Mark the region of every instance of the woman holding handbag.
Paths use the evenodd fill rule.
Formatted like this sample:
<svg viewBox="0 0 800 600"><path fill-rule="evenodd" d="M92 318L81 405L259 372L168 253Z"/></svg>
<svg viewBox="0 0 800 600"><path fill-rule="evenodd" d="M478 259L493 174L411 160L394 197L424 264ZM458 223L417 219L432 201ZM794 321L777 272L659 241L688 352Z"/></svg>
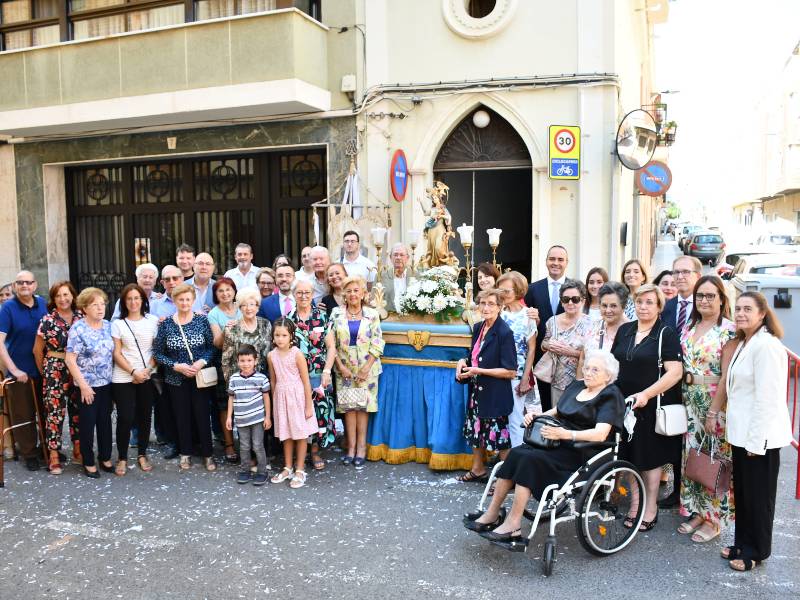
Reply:
<svg viewBox="0 0 800 600"><path fill-rule="evenodd" d="M509 416L514 406L512 383L517 374L518 362L514 335L509 325L499 317L503 302L500 290L484 290L478 294L478 304L483 319L473 326L472 344L469 358L459 360L456 367L456 381L469 384L469 390L464 434L473 450L472 469L458 478L462 482L486 482L487 470L484 461L485 451L499 451L501 460L505 459L511 446L509 427Z"/></svg>
<svg viewBox="0 0 800 600"><path fill-rule="evenodd" d="M367 282L359 275L345 278L342 287L344 292L345 306L334 308L331 313L326 345L335 348L337 411L344 414L347 443L347 453L342 459L343 464L363 468L366 457L366 438L369 412L377 412L378 377L382 371L380 360L384 347L379 315L375 310L365 305Z"/></svg>
<svg viewBox="0 0 800 600"><path fill-rule="evenodd" d="M658 406L681 405L680 382L682 375L682 356L678 334L659 319L664 305L664 295L654 284L644 284L633 294L637 320L620 325L611 352L621 364L617 383L626 398L633 397L637 420L631 440L623 439L620 457L633 463L642 473L648 497L640 530L647 531L656 526L658 514L657 499L662 466L680 459L682 439L680 435L663 435L656 432ZM636 521L636 515L629 515L624 524L631 528Z"/></svg>
<svg viewBox="0 0 800 600"><path fill-rule="evenodd" d="M194 313L192 308L195 298L194 286L182 284L173 289L171 296L177 310L176 314L160 323L154 345L155 362L165 367L164 377L176 423L181 472L191 468L190 458L193 446L193 425L197 431L205 468L209 471L217 470L213 460L210 421L210 397L216 384L216 367L208 367L215 350L213 333L205 315Z"/></svg>
<svg viewBox="0 0 800 600"><path fill-rule="evenodd" d="M158 328L158 318L149 313L149 302L145 291L137 284L128 284L122 289L119 299L120 318L111 323L111 334L114 341L114 369L112 375L112 390L117 412L116 441L118 453L118 460L115 470L115 475L124 476L127 471L127 461L131 430L135 422L139 435L137 450L138 467L145 472L152 471L152 466L147 456L151 425L151 413L156 392L151 377L152 369L156 366L152 353L152 347Z"/></svg>
<svg viewBox="0 0 800 600"><path fill-rule="evenodd" d="M587 295L586 288L581 281L567 279L559 289L560 301L565 311L548 319L541 348L547 353L539 360L546 362L550 359L554 364L551 377L551 399L553 407L557 405L558 400L568 385L575 381L578 361L586 338L591 330L594 321L582 311ZM540 377L542 367L538 363L533 375Z"/></svg>
<svg viewBox="0 0 800 600"><path fill-rule="evenodd" d="M726 373L727 411L726 436L732 448L732 470L736 512L734 545L723 549L722 556L733 570L748 571L770 556L778 475L780 464L780 449L792 442L792 432L785 396L787 388L787 353L780 340L784 331L764 296L757 292L744 292L737 299L735 311L736 336L737 344Z"/></svg>
<svg viewBox="0 0 800 600"><path fill-rule="evenodd" d="M704 427L704 420L720 381L722 350L725 343L733 337L735 329L730 317L728 301L722 282L717 276L708 275L700 278L695 286L691 313L688 324L681 334L684 374L682 389L684 403L687 410L687 432L684 437L683 464L680 495L681 503L681 516L691 517L677 528L680 534L692 534L692 542L704 543L716 538L732 518L734 509L732 491L728 485L726 490L710 490L702 483L692 479L693 466L697 460L712 456L720 461L730 462L732 449L722 437L723 432L721 427L707 437Z"/></svg>

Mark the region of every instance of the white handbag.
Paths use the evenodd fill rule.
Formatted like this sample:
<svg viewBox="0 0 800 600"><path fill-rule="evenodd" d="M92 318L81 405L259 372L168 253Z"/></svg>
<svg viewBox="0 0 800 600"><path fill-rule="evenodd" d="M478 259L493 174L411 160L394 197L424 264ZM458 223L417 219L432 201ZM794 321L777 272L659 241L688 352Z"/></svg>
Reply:
<svg viewBox="0 0 800 600"><path fill-rule="evenodd" d="M684 404L667 405L661 406L661 394L658 394L657 398L655 432L660 435L669 436L681 435L687 432L688 426L687 412ZM662 375L663 363L661 356L663 332L663 326L659 334L658 351L658 359L659 377Z"/></svg>
<svg viewBox="0 0 800 600"><path fill-rule="evenodd" d="M196 383L196 387L200 389L217 386L218 380L218 376L216 367L210 366L199 370L195 375ZM178 326L180 331L186 348L191 360L194 362L193 354L189 345L182 326L175 317L174 321Z"/></svg>

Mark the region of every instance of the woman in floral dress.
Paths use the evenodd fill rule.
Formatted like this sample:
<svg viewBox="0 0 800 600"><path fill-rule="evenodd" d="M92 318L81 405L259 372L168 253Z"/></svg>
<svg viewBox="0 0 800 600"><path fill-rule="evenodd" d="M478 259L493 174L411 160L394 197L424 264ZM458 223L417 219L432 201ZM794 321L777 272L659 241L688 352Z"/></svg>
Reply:
<svg viewBox="0 0 800 600"><path fill-rule="evenodd" d="M331 368L334 362L335 350L326 343L326 332L328 321L327 313L312 305L313 285L310 281L301 280L296 283L294 293L296 309L289 317L296 325L295 334L296 341L307 362L318 431L311 439L311 460L315 470L325 469L325 461L319 456L319 449L329 447L335 440L335 404L331 376Z"/></svg>
<svg viewBox="0 0 800 600"><path fill-rule="evenodd" d="M716 391L721 372L721 361L723 345L734 336L735 326L729 319L730 311L727 298L721 280L715 276L703 276L694 287L694 299L692 313L688 324L681 335L684 369L683 397L688 416L688 430L685 436L683 455L684 467L689 452L698 449L703 445L708 451L714 442L715 457L731 460L731 447L724 438L724 422L720 423L713 439L704 432L705 417ZM686 477L684 468L680 492L681 514L690 519L680 525L678 532L682 534L692 534L692 540L699 543L705 543L719 536L721 529L734 519L734 508L732 488L720 497L716 497L710 490Z"/></svg>
<svg viewBox="0 0 800 600"><path fill-rule="evenodd" d="M79 422L80 400L80 391L74 384L65 362L67 337L70 327L83 316L76 308L77 291L69 281L61 281L52 286L49 293L50 300L48 307L50 313L44 316L40 322L33 350L37 365L43 377L44 403L46 415L46 437L49 454L49 469L52 474L61 474L63 470L61 459L63 423L66 409L69 416L69 432L73 447L73 458L75 462L81 463Z"/></svg>

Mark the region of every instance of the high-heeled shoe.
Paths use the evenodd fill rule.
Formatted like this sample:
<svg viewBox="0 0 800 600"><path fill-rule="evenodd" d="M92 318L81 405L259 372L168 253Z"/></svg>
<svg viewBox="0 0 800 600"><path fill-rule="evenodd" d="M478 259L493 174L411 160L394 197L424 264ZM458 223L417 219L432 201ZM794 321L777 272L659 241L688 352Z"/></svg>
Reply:
<svg viewBox="0 0 800 600"><path fill-rule="evenodd" d="M651 521L642 520L639 530L641 532L649 531L654 528L658 521L658 513Z"/></svg>
<svg viewBox="0 0 800 600"><path fill-rule="evenodd" d="M100 474L99 470L91 471L89 471L85 466L84 469L83 467L84 473L87 477L95 479L99 479L100 478Z"/></svg>

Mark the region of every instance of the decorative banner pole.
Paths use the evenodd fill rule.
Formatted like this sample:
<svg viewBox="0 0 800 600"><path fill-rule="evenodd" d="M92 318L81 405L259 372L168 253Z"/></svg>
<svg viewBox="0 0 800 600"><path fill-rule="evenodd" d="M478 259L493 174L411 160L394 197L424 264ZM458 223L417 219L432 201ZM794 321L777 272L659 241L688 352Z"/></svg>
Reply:
<svg viewBox="0 0 800 600"><path fill-rule="evenodd" d="M388 315L386 308L385 291L382 283L382 279L384 267L383 262L382 252L386 239L387 229L383 227L376 227L371 229L373 243L376 249L376 262L377 266L376 281L373 287L373 300L372 305L378 312L381 319L385 319Z"/></svg>

